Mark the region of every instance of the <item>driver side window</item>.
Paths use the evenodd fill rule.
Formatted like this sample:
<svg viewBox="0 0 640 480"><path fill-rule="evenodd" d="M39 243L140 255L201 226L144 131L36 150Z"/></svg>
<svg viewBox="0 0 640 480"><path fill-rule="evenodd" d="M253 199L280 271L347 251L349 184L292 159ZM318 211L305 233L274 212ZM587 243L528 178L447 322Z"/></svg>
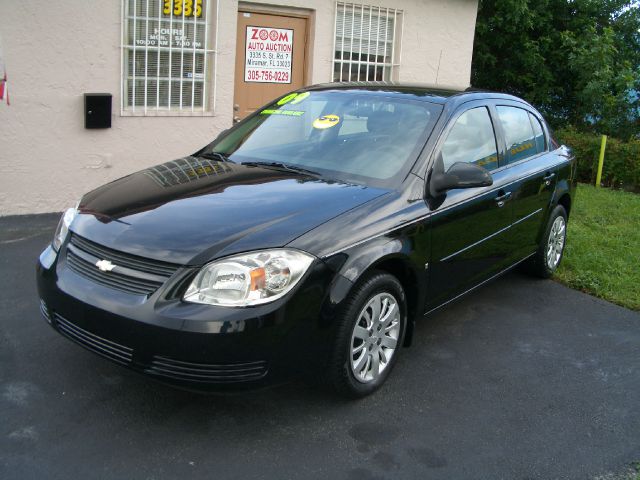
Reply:
<svg viewBox="0 0 640 480"><path fill-rule="evenodd" d="M454 164L459 162L474 163L490 171L498 167L497 149L495 135L487 107L477 107L467 111L458 118L455 123L442 147L442 156L445 173Z"/></svg>

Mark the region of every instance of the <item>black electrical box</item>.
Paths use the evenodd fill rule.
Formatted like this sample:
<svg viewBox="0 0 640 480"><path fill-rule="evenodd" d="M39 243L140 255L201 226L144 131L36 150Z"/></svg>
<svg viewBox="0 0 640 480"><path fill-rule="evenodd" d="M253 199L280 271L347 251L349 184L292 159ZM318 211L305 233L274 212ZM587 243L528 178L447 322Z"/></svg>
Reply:
<svg viewBox="0 0 640 480"><path fill-rule="evenodd" d="M108 93L84 93L84 99L85 129L111 128L112 95Z"/></svg>

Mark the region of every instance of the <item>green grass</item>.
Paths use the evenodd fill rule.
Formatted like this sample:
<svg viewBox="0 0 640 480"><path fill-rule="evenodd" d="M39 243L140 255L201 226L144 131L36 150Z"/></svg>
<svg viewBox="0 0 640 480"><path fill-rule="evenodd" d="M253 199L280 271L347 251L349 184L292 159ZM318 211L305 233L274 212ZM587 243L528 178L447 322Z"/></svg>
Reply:
<svg viewBox="0 0 640 480"><path fill-rule="evenodd" d="M568 236L562 264L555 277L561 283L631 309L640 310L640 195L626 192L594 187L584 184L579 184L571 212L568 227Z"/></svg>

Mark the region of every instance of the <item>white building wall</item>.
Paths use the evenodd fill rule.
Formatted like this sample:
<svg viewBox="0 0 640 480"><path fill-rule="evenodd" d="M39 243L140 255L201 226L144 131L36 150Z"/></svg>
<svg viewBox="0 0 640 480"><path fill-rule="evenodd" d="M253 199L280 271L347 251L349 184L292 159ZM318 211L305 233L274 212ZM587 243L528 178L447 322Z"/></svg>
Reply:
<svg viewBox="0 0 640 480"><path fill-rule="evenodd" d="M128 173L191 153L213 139L218 132L230 126L232 120L237 0L219 0L218 67L215 76L217 94L215 115L202 117L142 117L120 116L121 6L116 0L90 1L69 0L52 3L45 0L23 0L16 2L1 1L3 5L0 20L0 36L7 73L11 105L0 104L0 215L60 211L74 204L83 193ZM437 83L466 87L469 81L477 0L371 0L366 4L402 9L404 13L402 60L399 70L399 81ZM258 0L251 3L311 10L311 83L331 81L335 4L333 0ZM83 93L104 92L113 94L112 129L84 130Z"/></svg>

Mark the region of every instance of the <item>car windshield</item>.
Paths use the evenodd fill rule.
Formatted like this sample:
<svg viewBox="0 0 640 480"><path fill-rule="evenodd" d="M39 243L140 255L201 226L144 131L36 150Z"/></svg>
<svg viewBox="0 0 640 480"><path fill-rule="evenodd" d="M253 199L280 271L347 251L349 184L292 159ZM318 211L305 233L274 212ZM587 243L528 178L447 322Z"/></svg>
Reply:
<svg viewBox="0 0 640 480"><path fill-rule="evenodd" d="M425 143L441 111L440 105L382 92L334 91L298 92L285 96L239 124L204 149L201 154L225 157L237 163L269 164L276 167L310 171L329 179L374 186L387 187L405 176Z"/></svg>

